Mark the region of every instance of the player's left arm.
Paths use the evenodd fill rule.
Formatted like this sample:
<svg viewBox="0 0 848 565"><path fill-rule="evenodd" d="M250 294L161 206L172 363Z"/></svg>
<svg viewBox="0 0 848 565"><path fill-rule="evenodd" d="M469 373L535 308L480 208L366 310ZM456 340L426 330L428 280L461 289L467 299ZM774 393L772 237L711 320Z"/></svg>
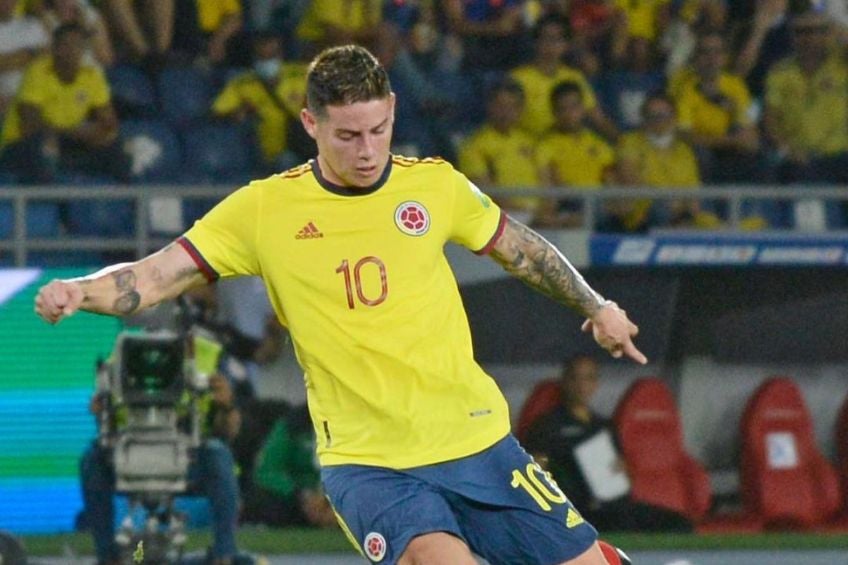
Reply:
<svg viewBox="0 0 848 565"><path fill-rule="evenodd" d="M583 331L592 333L597 343L616 358L626 356L641 364L648 362L646 356L637 349L632 340L638 333L638 327L628 319L626 313L613 302L605 299L591 287L562 253L538 233L508 216L503 232L494 245L489 255L508 272L529 286L558 302L567 305L586 319L583 325Z"/></svg>

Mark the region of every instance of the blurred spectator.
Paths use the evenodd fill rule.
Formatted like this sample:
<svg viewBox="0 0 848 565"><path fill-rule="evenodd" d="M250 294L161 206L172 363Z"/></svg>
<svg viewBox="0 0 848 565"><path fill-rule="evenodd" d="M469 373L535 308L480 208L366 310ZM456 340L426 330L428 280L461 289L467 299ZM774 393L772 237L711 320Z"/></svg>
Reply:
<svg viewBox="0 0 848 565"><path fill-rule="evenodd" d="M752 14L748 3L732 3L731 7L740 11L737 15L737 21L742 22L737 33L743 40L734 65L734 71L746 79L753 96L759 96L763 93L766 73L773 64L791 53L791 33L788 25L789 15L789 0L757 0ZM741 11L746 7L750 11Z"/></svg>
<svg viewBox="0 0 848 565"><path fill-rule="evenodd" d="M664 94L655 94L647 99L643 107L643 126L640 130L622 135L617 150L617 169L618 181L625 186L665 188L672 190L697 188L701 183L695 155L691 147L677 135L677 118L673 102ZM621 232L640 232L658 226L678 226L715 227L718 222L715 216L701 211L699 203L693 199L678 199L657 205L646 199L611 201L608 210L610 216L604 223L601 231Z"/></svg>
<svg viewBox="0 0 848 565"><path fill-rule="evenodd" d="M257 522L279 527L284 526L302 526L337 527L337 522L333 510L321 489L319 470L315 453L315 434L305 405L292 410L286 417L278 419L268 435L262 448L257 457L251 486L244 495L244 508L242 518L245 522Z"/></svg>
<svg viewBox="0 0 848 565"><path fill-rule="evenodd" d="M537 148L537 158L540 180L544 186L595 189L611 181L615 159L614 151L602 138L585 126L586 111L581 87L575 82L563 82L556 86L550 97L550 103L554 110L555 126L542 138ZM547 227L580 227L583 223L583 211L578 203L546 199L537 217L537 224Z"/></svg>
<svg viewBox="0 0 848 565"><path fill-rule="evenodd" d="M89 38L83 62L87 64L98 64L104 67L109 67L115 62L115 54L106 25L99 11L86 0L45 0L41 16L45 26L51 33L61 25L73 23L81 27Z"/></svg>
<svg viewBox="0 0 848 565"><path fill-rule="evenodd" d="M394 145L397 152L413 156L440 155L450 160L455 158L452 139L455 134L468 124L473 113L468 106L479 105L479 100L473 97L469 85L459 68L455 55L435 27L425 20L427 12L422 12L408 41L404 41L399 29L393 25L382 25L379 30L379 47L375 53L388 72L396 99L394 130Z"/></svg>
<svg viewBox="0 0 848 565"><path fill-rule="evenodd" d="M620 129L631 130L641 125L641 109L645 100L649 95L662 89L666 79L657 67L656 49L654 45L642 38L630 38L628 45L628 53L622 68L603 72L595 82L595 87L602 106Z"/></svg>
<svg viewBox="0 0 848 565"><path fill-rule="evenodd" d="M759 158L759 135L754 121L755 113L749 91L741 78L726 71L727 56L723 34L716 32L709 32L701 35L698 41L691 78L677 88L676 99L680 128L691 134L691 141L703 150L702 171L706 182L713 184L733 182L763 182L767 180Z"/></svg>
<svg viewBox="0 0 848 565"><path fill-rule="evenodd" d="M173 41L174 50L185 54L194 59L216 65L226 64L228 57L238 58L237 45L231 45L231 41L241 32L243 27L242 6L241 0L183 0L176 4L175 29Z"/></svg>
<svg viewBox="0 0 848 565"><path fill-rule="evenodd" d="M707 31L725 29L727 18L727 6L724 0L680 0L670 3L670 19L662 31L659 40L660 49L665 58L665 71L670 77L689 61L695 49L697 34Z"/></svg>
<svg viewBox="0 0 848 565"><path fill-rule="evenodd" d="M22 15L16 15L16 0L0 0L0 114L4 113L9 107L21 83L25 68L36 58L44 53L49 45L49 37L41 23L36 18Z"/></svg>
<svg viewBox="0 0 848 565"><path fill-rule="evenodd" d="M568 361L563 370L560 383L562 403L550 412L538 418L529 428L524 445L538 462L549 470L566 495L592 524L603 531L692 531L692 525L687 518L670 510L629 499L629 489L616 497L601 496L596 493L589 478L595 472L590 465L603 464L613 466L602 475L627 475L626 465L616 446L615 432L610 421L592 410L590 403L598 388L599 371L597 362L586 356L577 356ZM609 446L605 454L610 460L589 462L578 454L578 450L588 442Z"/></svg>
<svg viewBox="0 0 848 565"><path fill-rule="evenodd" d="M573 48L578 65L587 75L592 76L603 69L618 65L624 57L628 38L628 23L625 12L617 6L618 0L575 0L568 7L568 19L572 36Z"/></svg>
<svg viewBox="0 0 848 565"><path fill-rule="evenodd" d="M41 56L28 67L13 107L7 115L3 126L0 168L20 175L23 181L52 182L57 169L110 176L118 181L129 181L129 156L124 153L118 140L118 121L110 100L110 91L103 71L98 67L82 64L85 45L85 31L74 23L58 27L53 36L52 54Z"/></svg>
<svg viewBox="0 0 848 565"><path fill-rule="evenodd" d="M234 77L225 86L212 105L214 115L238 121L249 119L255 120L257 135L264 167L268 173L285 170L313 156L314 152L304 152L304 147L292 147L288 140L296 135L291 129L302 129L300 122L300 110L305 106L306 74L305 64L284 62L280 38L275 35L266 33L255 35L252 41L253 68Z"/></svg>
<svg viewBox="0 0 848 565"><path fill-rule="evenodd" d="M466 68L490 70L496 69L503 70L524 62L524 54L528 51L528 36L524 18L525 0L442 0L442 6L446 16L449 30L461 38L463 42Z"/></svg>
<svg viewBox="0 0 848 565"><path fill-rule="evenodd" d="M383 20L382 13L382 0L312 0L309 5L296 31L298 39L305 44L305 51L302 55L306 58L310 58L323 48L334 45L349 43L356 43L377 51L378 31Z"/></svg>
<svg viewBox="0 0 848 565"><path fill-rule="evenodd" d="M462 143L459 154L459 166L472 182L482 187L500 189L510 189L519 194L522 189L530 189L540 186L534 156L534 139L518 127L518 121L526 100L520 84L508 79L494 86L488 95L486 107L487 121ZM509 210L511 214L525 215L524 221L532 220L539 206L539 197L515 196L495 198L499 205Z"/></svg>
<svg viewBox="0 0 848 565"><path fill-rule="evenodd" d="M590 124L602 134L612 139L618 135L617 128L603 112L597 102L592 88L579 70L567 66L560 61L567 50L566 34L566 23L558 16L546 16L539 20L534 30L535 56L531 63L513 69L510 74L523 88L527 102L520 123L525 130L537 137L542 135L554 124L554 116L550 104L551 94L557 84L565 81L578 83L583 93L583 101Z"/></svg>
<svg viewBox="0 0 848 565"><path fill-rule="evenodd" d="M768 74L765 99L765 127L780 160L780 179L786 182L848 182L848 66L843 57L832 49L832 25L824 13L808 12L793 18L792 25L794 51L792 56L774 67Z"/></svg>
<svg viewBox="0 0 848 565"><path fill-rule="evenodd" d="M114 38L126 46L129 58L136 61L153 60L161 58L171 49L174 33L174 0L161 0L138 2L131 0L105 0L104 4L106 16L114 32Z"/></svg>

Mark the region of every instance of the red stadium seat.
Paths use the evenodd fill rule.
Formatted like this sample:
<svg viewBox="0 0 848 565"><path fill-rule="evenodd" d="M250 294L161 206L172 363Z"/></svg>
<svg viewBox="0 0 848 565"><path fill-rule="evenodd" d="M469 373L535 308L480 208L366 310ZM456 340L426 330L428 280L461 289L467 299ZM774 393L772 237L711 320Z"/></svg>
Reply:
<svg viewBox="0 0 848 565"><path fill-rule="evenodd" d="M848 516L848 395L846 395L838 415L835 428L835 441L837 452L837 469L842 483L843 505L843 514Z"/></svg>
<svg viewBox="0 0 848 565"><path fill-rule="evenodd" d="M519 440L523 442L530 427L538 418L551 411L561 402L561 398L560 383L558 379L552 379L539 382L534 388L529 395L522 406L518 420L516 435Z"/></svg>
<svg viewBox="0 0 848 565"><path fill-rule="evenodd" d="M766 528L791 529L805 529L832 524L841 504L838 477L832 465L826 460L815 443L812 420L800 390L793 381L785 377L773 377L762 383L749 400L741 421L741 462L740 472L743 504L748 512L760 516Z"/></svg>
<svg viewBox="0 0 848 565"><path fill-rule="evenodd" d="M684 446L681 420L673 395L666 384L656 376L637 380L629 388L617 405L613 418L623 456L627 464L632 486L631 497L636 500L674 510L696 523L704 518L711 505L711 490L708 476L700 464L687 453Z"/></svg>

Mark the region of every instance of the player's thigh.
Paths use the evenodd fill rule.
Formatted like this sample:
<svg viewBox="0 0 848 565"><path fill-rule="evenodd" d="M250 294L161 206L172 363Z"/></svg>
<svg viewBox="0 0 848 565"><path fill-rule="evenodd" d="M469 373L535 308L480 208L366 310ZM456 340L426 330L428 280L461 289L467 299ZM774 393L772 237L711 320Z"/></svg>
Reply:
<svg viewBox="0 0 848 565"><path fill-rule="evenodd" d="M362 554L373 562L389 565L397 563L409 546L414 550L408 556L415 556L419 549L424 555L437 550L430 540L438 539L423 536L438 532L455 537L461 545L451 544L445 547L459 551L450 555L462 555L462 546L468 551L452 509L441 493L425 482L403 473L381 468L352 465L327 466L322 471L322 480L325 491L349 539ZM441 563L451 563L452 556ZM419 563L419 561L404 561L408 563Z"/></svg>
<svg viewBox="0 0 848 565"><path fill-rule="evenodd" d="M485 453L475 464L481 466L474 475L477 484L482 486L484 496L480 496L480 492L460 491L452 503L466 539L472 549L492 563L506 564L539 565L567 562L580 558L594 545L598 533L578 512L547 473L541 469L510 435Z"/></svg>
<svg viewBox="0 0 848 565"><path fill-rule="evenodd" d="M478 565L466 543L459 538L451 534L443 532L434 532L416 537L411 540L402 554L398 562L399 565L439 565L449 563L453 565Z"/></svg>

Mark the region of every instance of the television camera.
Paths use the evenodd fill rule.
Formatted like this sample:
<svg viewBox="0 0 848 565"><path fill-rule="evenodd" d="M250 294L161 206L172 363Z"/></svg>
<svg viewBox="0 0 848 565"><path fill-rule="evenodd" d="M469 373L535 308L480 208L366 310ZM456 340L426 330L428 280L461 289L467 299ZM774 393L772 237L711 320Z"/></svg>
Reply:
<svg viewBox="0 0 848 565"><path fill-rule="evenodd" d="M185 516L174 509L174 498L188 489L188 470L192 450L201 444L201 413L198 400L207 389L209 375L215 370L221 347L212 334L196 327L181 333L166 330L119 333L111 360L99 364L97 376L98 401L100 405L98 442L112 454L117 492L128 495L129 509L116 534L116 541L121 549L122 563L138 562L142 555L145 563L174 563L182 559L185 541Z"/></svg>

